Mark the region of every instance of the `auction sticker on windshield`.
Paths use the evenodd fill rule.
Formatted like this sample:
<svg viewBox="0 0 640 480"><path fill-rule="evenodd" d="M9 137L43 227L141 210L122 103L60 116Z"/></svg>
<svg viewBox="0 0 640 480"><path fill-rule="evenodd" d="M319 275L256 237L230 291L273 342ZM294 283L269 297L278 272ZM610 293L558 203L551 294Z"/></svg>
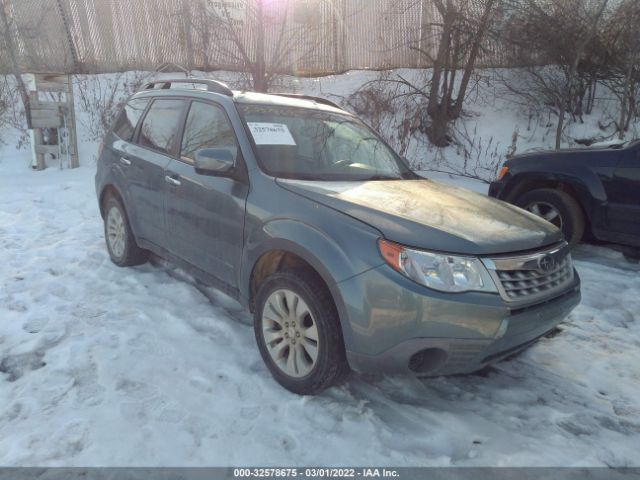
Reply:
<svg viewBox="0 0 640 480"><path fill-rule="evenodd" d="M256 144L257 145L296 145L295 141L290 132L287 125L278 123L248 122L247 123Z"/></svg>

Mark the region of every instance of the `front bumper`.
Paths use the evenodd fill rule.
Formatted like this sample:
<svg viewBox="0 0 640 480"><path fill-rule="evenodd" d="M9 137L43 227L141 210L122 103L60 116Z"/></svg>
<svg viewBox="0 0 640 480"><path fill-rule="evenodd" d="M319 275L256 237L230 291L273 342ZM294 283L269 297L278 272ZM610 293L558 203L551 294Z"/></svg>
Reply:
<svg viewBox="0 0 640 480"><path fill-rule="evenodd" d="M440 375L472 372L522 350L550 331L564 319L580 301L580 281L576 272L572 284L552 298L540 303L515 309L505 304L498 295L474 292L459 294L449 294L432 291L409 280L385 265L338 284L343 299L363 298L362 304L345 302L346 322L342 324L349 364L353 370L361 372L409 373L424 375Z"/></svg>

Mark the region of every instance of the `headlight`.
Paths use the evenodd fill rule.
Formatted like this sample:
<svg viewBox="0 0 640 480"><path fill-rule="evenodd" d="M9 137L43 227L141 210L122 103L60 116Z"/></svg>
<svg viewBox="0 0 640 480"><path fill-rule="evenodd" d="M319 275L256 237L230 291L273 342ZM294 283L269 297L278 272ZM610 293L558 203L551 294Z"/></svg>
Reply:
<svg viewBox="0 0 640 480"><path fill-rule="evenodd" d="M508 173L509 169L507 166L502 166L499 172L498 172L496 180L499 181L501 181L506 174Z"/></svg>
<svg viewBox="0 0 640 480"><path fill-rule="evenodd" d="M470 291L497 292L495 284L482 262L476 257L457 256L412 249L381 239L378 242L381 255L391 267L416 282L433 289L444 292L463 292Z"/></svg>

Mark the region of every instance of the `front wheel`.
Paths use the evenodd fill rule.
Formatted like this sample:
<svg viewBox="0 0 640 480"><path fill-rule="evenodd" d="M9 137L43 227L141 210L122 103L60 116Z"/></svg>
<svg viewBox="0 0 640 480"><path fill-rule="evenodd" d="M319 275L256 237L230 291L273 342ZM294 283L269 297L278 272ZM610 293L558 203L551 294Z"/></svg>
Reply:
<svg viewBox="0 0 640 480"><path fill-rule="evenodd" d="M517 200L516 205L543 218L553 224L560 229L569 245L573 246L581 240L584 233L585 225L585 219L581 207L573 197L565 192L553 189L538 189L526 193Z"/></svg>
<svg viewBox="0 0 640 480"><path fill-rule="evenodd" d="M285 388L295 393L304 395L315 394L344 380L349 372L337 311L327 288L324 284L314 273L306 271L280 272L269 276L260 288L257 297L254 324L255 336L262 357L274 378Z"/></svg>

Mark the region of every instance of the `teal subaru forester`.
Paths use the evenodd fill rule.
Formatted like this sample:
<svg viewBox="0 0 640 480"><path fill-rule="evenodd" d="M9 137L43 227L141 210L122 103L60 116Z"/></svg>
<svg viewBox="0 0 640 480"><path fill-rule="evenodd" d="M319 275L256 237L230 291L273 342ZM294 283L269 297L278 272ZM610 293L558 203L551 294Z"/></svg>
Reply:
<svg viewBox="0 0 640 480"><path fill-rule="evenodd" d="M472 372L523 349L555 328L580 301L580 282L560 230L535 215L495 199L418 177L378 134L353 115L325 99L289 94L263 94L235 91L214 80L181 79L152 82L129 99L104 141L97 166L96 187L108 251L114 263L122 267L146 262L150 251L177 264L202 282L217 287L253 311L255 336L261 356L278 383L299 394L313 394L344 380L350 371L402 372L428 376Z"/></svg>

